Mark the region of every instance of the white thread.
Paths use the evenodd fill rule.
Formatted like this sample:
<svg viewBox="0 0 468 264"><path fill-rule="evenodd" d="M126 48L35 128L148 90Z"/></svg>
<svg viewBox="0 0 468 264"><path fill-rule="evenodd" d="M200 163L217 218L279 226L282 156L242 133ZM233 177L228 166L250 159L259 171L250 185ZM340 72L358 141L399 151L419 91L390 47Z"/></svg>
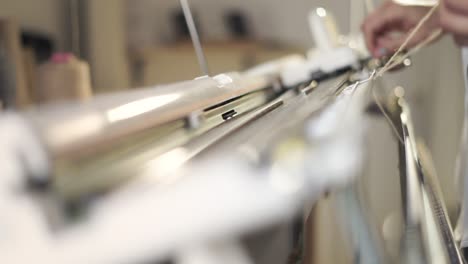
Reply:
<svg viewBox="0 0 468 264"><path fill-rule="evenodd" d="M404 55L400 59L398 56L405 50L409 43L429 19L435 12L440 4L436 4L436 5L432 7L424 17L420 20L416 26L410 33L403 43L384 66L379 71L373 78L376 79L383 76L383 74L397 66L406 59L412 55L418 52L443 34L443 30L439 29L434 30L426 39L417 45ZM394 133L402 144L404 144L403 139L398 130L396 125L386 111L376 93L375 88L375 82L373 82L371 88L372 93L375 101L377 105L391 127Z"/></svg>
<svg viewBox="0 0 468 264"><path fill-rule="evenodd" d="M388 70L386 71L389 71L393 69L397 66L401 64L404 60L415 54L430 44L435 40L440 37L443 33L442 29L437 29L432 32L430 36L416 46L399 59L388 66Z"/></svg>
<svg viewBox="0 0 468 264"><path fill-rule="evenodd" d="M403 43L393 55L390 59L385 65L378 73L375 78L381 77L383 74L389 70L389 66L391 66L399 55L406 49L409 43L419 31L423 26L435 12L439 6L439 4L438 4L434 6L433 6L424 17L420 20L416 26L410 33ZM425 43L426 41L422 42ZM427 42L426 45L428 44Z"/></svg>

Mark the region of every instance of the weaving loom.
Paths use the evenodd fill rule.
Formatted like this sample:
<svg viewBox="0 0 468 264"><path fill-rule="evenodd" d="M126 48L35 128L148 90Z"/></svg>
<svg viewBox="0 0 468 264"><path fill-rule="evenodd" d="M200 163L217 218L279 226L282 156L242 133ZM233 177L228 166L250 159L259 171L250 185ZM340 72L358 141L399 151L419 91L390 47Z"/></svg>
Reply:
<svg viewBox="0 0 468 264"><path fill-rule="evenodd" d="M336 211L349 217L341 226L351 248L350 263L463 263L439 188L430 156L413 131L410 109L399 88L383 99L376 92L376 80L428 44L430 40L404 54L405 44L389 59L371 60L362 45L337 45L327 10L320 8L311 13L311 27L318 49L306 56L294 55L244 71L210 76L190 13L187 1L182 1L204 76L194 80L96 97L86 102L72 102L48 105L27 111L5 113L0 119L1 146L0 161L5 177L0 178L0 211L7 230L6 239L15 243L0 243L0 254L4 263L162 263L169 260L175 263L257 263L244 239L260 231L286 223L298 228L296 240L289 246L301 252L290 258L293 264L303 259L303 218L309 215L313 204L326 194L335 198ZM395 149L399 150L402 201L404 205L404 223L402 251L397 260L389 256L357 188L367 157L365 142L369 112L386 119L395 137ZM21 254L25 247L31 249L27 254Z"/></svg>

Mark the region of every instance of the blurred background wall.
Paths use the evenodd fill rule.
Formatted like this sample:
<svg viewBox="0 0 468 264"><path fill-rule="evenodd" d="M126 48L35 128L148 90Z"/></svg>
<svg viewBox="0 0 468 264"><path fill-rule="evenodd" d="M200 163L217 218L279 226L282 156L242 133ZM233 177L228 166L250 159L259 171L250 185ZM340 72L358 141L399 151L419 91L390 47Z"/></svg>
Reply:
<svg viewBox="0 0 468 264"><path fill-rule="evenodd" d="M80 17L83 24L82 36L84 41L84 58L88 60L94 77L93 82L96 88L101 92L121 90L130 88L130 81L127 48L126 34L127 30L126 26L127 12L126 7L123 0L85 0L83 4Z"/></svg>
<svg viewBox="0 0 468 264"><path fill-rule="evenodd" d="M68 19L67 5L67 1L59 0L17 0L13 1L9 0L0 0L0 17L4 17L16 19L20 24L24 30L39 32L49 35L55 42L58 49L63 49L69 46L69 32L67 17Z"/></svg>
<svg viewBox="0 0 468 264"><path fill-rule="evenodd" d="M313 7L322 6L334 11L335 16L339 18L338 22L340 29L344 32L349 32L349 13L350 1L308 0L285 1L281 0L257 0L253 1L239 0L224 1L212 0L192 0L190 2L199 22L200 29L203 36L208 39L224 39L230 37L224 26L223 16L230 10L238 10L246 14L256 38L261 40L270 41L286 45L298 46L306 49L314 44L310 35L307 22L307 14ZM171 16L179 7L179 2L172 0L129 0L127 4L130 15L129 32L131 45L150 45L167 41L174 36L170 26Z"/></svg>
<svg viewBox="0 0 468 264"><path fill-rule="evenodd" d="M126 23L126 12L123 0L102 0L96 1L78 0L79 13L80 19L81 54L78 54L89 62L91 67L94 87L97 92L103 92L124 89L130 87L127 62ZM0 0L0 17L10 18L19 21L22 31L32 32L48 38L52 43L55 51L72 51L72 13L70 1L66 0L20 0L16 1Z"/></svg>

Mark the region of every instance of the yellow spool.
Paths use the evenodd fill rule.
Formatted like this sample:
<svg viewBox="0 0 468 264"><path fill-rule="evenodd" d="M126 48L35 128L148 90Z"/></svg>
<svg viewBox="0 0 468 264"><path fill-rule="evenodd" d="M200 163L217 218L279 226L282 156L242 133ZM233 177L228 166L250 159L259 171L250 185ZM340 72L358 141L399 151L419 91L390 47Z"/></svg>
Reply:
<svg viewBox="0 0 468 264"><path fill-rule="evenodd" d="M89 65L85 62L68 53L57 53L52 56L51 60L39 67L38 72L38 89L36 95L39 103L47 103L68 100L88 100L92 95L91 81Z"/></svg>

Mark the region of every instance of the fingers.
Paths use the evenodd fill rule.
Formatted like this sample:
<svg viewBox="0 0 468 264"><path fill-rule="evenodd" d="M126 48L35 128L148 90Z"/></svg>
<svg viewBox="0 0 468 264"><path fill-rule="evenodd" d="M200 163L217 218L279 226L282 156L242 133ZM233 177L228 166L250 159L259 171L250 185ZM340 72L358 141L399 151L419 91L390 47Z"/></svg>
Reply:
<svg viewBox="0 0 468 264"><path fill-rule="evenodd" d="M468 46L468 38L467 36L459 35L454 35L454 40L457 45L462 46Z"/></svg>
<svg viewBox="0 0 468 264"><path fill-rule="evenodd" d="M448 11L459 14L463 14L467 15L468 13L468 1L466 0L443 0L445 6Z"/></svg>
<svg viewBox="0 0 468 264"><path fill-rule="evenodd" d="M380 6L373 12L367 17L362 25L362 31L364 32L365 40L367 46L370 51L374 54L376 48L376 44L375 35L374 31L378 22L378 19L381 14L384 13L387 8L389 4L389 2L385 2L384 4Z"/></svg>
<svg viewBox="0 0 468 264"><path fill-rule="evenodd" d="M468 36L468 13L464 15L459 12L456 13L447 8L446 3L447 0L444 0L440 7L439 13L440 25L445 31L452 33L459 36ZM457 0L463 2L468 2L465 0Z"/></svg>
<svg viewBox="0 0 468 264"><path fill-rule="evenodd" d="M392 31L398 29L404 23L400 23L402 18L402 12L399 12L399 6L395 5L390 2L387 2L369 16L367 18L364 23L362 27L365 37L367 47L371 52L374 57L379 57L378 42L378 37L383 34L384 35L386 31Z"/></svg>
<svg viewBox="0 0 468 264"><path fill-rule="evenodd" d="M404 39L400 36L383 36L378 39L377 44L378 50L382 53L378 55L382 56L387 55L395 52L403 43ZM383 50L384 51L386 52L384 54Z"/></svg>
<svg viewBox="0 0 468 264"><path fill-rule="evenodd" d="M401 47L408 37L411 32L410 30L408 33L395 36L384 36L379 38L377 42L378 51L379 50L385 50L389 53L393 54L395 52ZM407 48L409 49L414 47L418 44L425 40L429 33L423 30L416 33L409 41L406 47Z"/></svg>
<svg viewBox="0 0 468 264"><path fill-rule="evenodd" d="M375 55L374 53L376 48L376 44L374 32L375 24L374 19L375 13L373 13L373 14L367 17L362 26L362 30L364 33L366 45L371 53L373 54L371 55Z"/></svg>

